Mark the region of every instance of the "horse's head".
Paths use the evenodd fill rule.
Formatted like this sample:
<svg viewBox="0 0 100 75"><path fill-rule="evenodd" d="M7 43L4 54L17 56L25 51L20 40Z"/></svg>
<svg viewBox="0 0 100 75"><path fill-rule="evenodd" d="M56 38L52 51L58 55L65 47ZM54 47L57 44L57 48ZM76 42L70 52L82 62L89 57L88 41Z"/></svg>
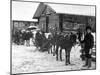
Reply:
<svg viewBox="0 0 100 75"><path fill-rule="evenodd" d="M82 33L77 33L77 43L80 44L82 43L80 43L83 39L84 41L84 36L85 36L84 32Z"/></svg>

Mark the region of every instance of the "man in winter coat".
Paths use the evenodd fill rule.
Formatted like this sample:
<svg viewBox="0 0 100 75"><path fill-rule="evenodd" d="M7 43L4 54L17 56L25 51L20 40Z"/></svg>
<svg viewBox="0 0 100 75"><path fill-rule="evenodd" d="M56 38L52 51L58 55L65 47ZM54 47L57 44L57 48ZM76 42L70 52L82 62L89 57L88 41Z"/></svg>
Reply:
<svg viewBox="0 0 100 75"><path fill-rule="evenodd" d="M80 42L85 44L84 50L85 54L85 65L82 66L85 67L87 66L89 69L91 66L91 50L93 47L94 43L94 39L92 34L91 33L91 28L92 27L88 26L86 28L86 33L85 37L83 41Z"/></svg>

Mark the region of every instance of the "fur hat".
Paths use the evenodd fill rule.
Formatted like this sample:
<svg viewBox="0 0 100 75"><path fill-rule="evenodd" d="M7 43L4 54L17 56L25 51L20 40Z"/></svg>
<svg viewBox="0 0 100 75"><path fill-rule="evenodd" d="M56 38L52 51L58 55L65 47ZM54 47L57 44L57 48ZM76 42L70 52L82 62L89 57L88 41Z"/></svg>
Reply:
<svg viewBox="0 0 100 75"><path fill-rule="evenodd" d="M88 28L89 29L92 30L91 26L87 26L86 28L86 32Z"/></svg>

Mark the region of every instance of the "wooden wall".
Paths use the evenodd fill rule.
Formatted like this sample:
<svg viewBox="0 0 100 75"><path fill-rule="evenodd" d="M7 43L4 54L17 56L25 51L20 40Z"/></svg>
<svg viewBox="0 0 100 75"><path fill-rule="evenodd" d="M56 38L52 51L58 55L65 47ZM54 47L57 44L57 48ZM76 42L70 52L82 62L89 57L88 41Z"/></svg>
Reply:
<svg viewBox="0 0 100 75"><path fill-rule="evenodd" d="M46 25L47 21L46 23L47 19L48 16L48 32L52 32L54 29L59 30L59 15L53 14L47 16L45 15L46 16L41 16L39 19L39 28L44 31L46 32L46 28L47 24Z"/></svg>

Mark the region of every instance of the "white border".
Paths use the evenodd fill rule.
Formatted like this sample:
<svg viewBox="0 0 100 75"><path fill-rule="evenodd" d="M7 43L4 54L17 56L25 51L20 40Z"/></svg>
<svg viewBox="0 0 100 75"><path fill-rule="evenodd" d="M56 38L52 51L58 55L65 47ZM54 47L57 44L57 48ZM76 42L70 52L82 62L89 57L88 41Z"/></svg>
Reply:
<svg viewBox="0 0 100 75"><path fill-rule="evenodd" d="M10 67L10 0L0 0L0 75L9 75ZM67 75L65 74L69 75L67 74L74 75L82 75L86 74L93 75L98 75L100 71L100 50L99 45L100 41L99 43L100 39L100 32L99 34L100 30L100 2L99 2L100 0L34 0L35 1L51 2L64 3L80 4L95 5L96 5L97 9L97 24L96 22L97 28L97 40L96 38L97 42L97 70L83 71L77 71L63 72L47 73L42 73L39 75L62 75L60 74ZM36 75L34 74L29 74L32 75ZM31 1L33 1L31 0L29 0Z"/></svg>

